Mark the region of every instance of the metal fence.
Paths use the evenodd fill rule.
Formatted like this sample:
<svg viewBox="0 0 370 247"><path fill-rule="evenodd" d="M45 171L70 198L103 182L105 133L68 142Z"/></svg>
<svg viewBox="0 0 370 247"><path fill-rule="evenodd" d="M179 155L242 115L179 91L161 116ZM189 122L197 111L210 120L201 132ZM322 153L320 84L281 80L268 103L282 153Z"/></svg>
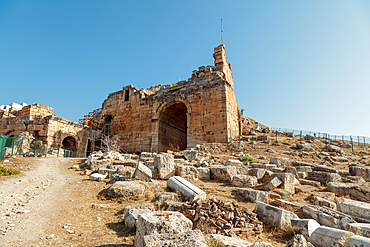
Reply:
<svg viewBox="0 0 370 247"><path fill-rule="evenodd" d="M73 157L73 151L64 149L54 145L50 145L46 142L26 136L15 135L9 137L0 139L0 160L7 157L15 156L38 157ZM3 150L1 148L1 140L3 140L4 144Z"/></svg>
<svg viewBox="0 0 370 247"><path fill-rule="evenodd" d="M4 135L0 134L0 160L3 159L3 158L5 154L5 144L8 137Z"/></svg>
<svg viewBox="0 0 370 247"><path fill-rule="evenodd" d="M370 146L370 137L361 136L343 135L335 135L323 132L294 129L282 128L273 128L275 132L288 133L294 133L295 136L299 136L302 138L307 135L313 136L317 138L322 140L323 142L328 144L332 143L334 144L338 144L342 143L343 144L347 143L347 144L351 145L352 150L354 145L355 146L365 148L369 148Z"/></svg>

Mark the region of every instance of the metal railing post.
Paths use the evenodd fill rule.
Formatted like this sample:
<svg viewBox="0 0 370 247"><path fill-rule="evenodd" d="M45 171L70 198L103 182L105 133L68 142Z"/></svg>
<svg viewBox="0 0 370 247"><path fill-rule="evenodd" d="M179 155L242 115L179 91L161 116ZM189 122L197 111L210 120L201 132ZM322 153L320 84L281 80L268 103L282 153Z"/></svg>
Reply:
<svg viewBox="0 0 370 247"><path fill-rule="evenodd" d="M276 144L277 142L277 129L276 131Z"/></svg>
<svg viewBox="0 0 370 247"><path fill-rule="evenodd" d="M59 157L59 151L60 147L58 147L57 158Z"/></svg>
<svg viewBox="0 0 370 247"><path fill-rule="evenodd" d="M47 157L48 143L46 143L45 156L46 157Z"/></svg>
<svg viewBox="0 0 370 247"><path fill-rule="evenodd" d="M17 136L14 136L12 142L12 154L11 154L13 157L13 152L14 148L15 138Z"/></svg>
<svg viewBox="0 0 370 247"><path fill-rule="evenodd" d="M36 157L35 154L36 154L37 140L35 140L34 153L34 157Z"/></svg>
<svg viewBox="0 0 370 247"><path fill-rule="evenodd" d="M20 148L19 155L21 155L23 143L23 139L25 138L22 137Z"/></svg>

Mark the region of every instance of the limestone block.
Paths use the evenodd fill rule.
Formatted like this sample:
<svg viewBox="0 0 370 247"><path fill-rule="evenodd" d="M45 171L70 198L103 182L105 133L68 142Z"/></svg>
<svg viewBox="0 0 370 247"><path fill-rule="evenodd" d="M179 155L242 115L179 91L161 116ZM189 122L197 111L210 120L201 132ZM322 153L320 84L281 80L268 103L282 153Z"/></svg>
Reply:
<svg viewBox="0 0 370 247"><path fill-rule="evenodd" d="M296 193L295 192L295 187L294 180L295 178L293 174L287 173L275 173L271 175L272 180L275 177L280 178L278 179L282 181L282 183L279 188L283 189L290 192L292 194Z"/></svg>
<svg viewBox="0 0 370 247"><path fill-rule="evenodd" d="M264 167L264 169L272 171L271 170L278 167L277 166L276 164L275 164L265 164Z"/></svg>
<svg viewBox="0 0 370 247"><path fill-rule="evenodd" d="M241 167L245 165L241 162L241 161L233 159L229 159L225 164L225 166L232 166Z"/></svg>
<svg viewBox="0 0 370 247"><path fill-rule="evenodd" d="M305 185L309 185L317 187L320 187L321 185L321 183L317 181L303 179L299 179L300 184Z"/></svg>
<svg viewBox="0 0 370 247"><path fill-rule="evenodd" d="M190 199L191 200L202 199L206 199L206 193L200 189L183 178L178 176L172 176L167 182L167 187L168 187L174 191L178 191L185 197Z"/></svg>
<svg viewBox="0 0 370 247"><path fill-rule="evenodd" d="M100 168L98 170L99 175L100 174L111 176L117 172L117 171L116 169Z"/></svg>
<svg viewBox="0 0 370 247"><path fill-rule="evenodd" d="M257 177L257 179L261 179L264 175L266 171L265 169L253 168L254 169L249 169L249 173L248 175Z"/></svg>
<svg viewBox="0 0 370 247"><path fill-rule="evenodd" d="M130 154L121 154L118 156L118 160L123 161L132 160L132 155Z"/></svg>
<svg viewBox="0 0 370 247"><path fill-rule="evenodd" d="M348 195L352 198L351 199L360 201L369 202L370 200L370 183L356 184L358 183L329 183L327 189L328 187L329 191L333 192L338 195Z"/></svg>
<svg viewBox="0 0 370 247"><path fill-rule="evenodd" d="M310 180L319 181L320 183L325 185L329 183L330 182L341 182L342 180L340 175L336 173L332 173L315 171L313 172L308 172L308 179Z"/></svg>
<svg viewBox="0 0 370 247"><path fill-rule="evenodd" d="M329 152L335 152L342 153L343 151L340 147L332 145L328 145L325 147L325 151L326 150Z"/></svg>
<svg viewBox="0 0 370 247"><path fill-rule="evenodd" d="M210 180L210 170L209 168L199 167L197 168L199 175L199 179L202 180Z"/></svg>
<svg viewBox="0 0 370 247"><path fill-rule="evenodd" d="M270 159L270 164L276 164L278 166L289 166L290 162L289 158L277 157L273 157L271 158Z"/></svg>
<svg viewBox="0 0 370 247"><path fill-rule="evenodd" d="M287 230L290 225L291 227L291 220L294 219L299 219L299 218L295 213L278 208L261 202L257 202L255 206L255 210L253 211L258 214L258 218L261 220L276 226L277 227L283 230Z"/></svg>
<svg viewBox="0 0 370 247"><path fill-rule="evenodd" d="M107 176L102 174L96 173L94 173L89 176L89 180L94 181L101 181L107 177Z"/></svg>
<svg viewBox="0 0 370 247"><path fill-rule="evenodd" d="M252 168L256 168L263 169L265 168L265 164L259 163L251 163L249 166Z"/></svg>
<svg viewBox="0 0 370 247"><path fill-rule="evenodd" d="M154 159L154 164L158 171L158 177L161 179L168 179L173 176L175 175L175 169L174 156L170 154L157 154Z"/></svg>
<svg viewBox="0 0 370 247"><path fill-rule="evenodd" d="M272 190L276 188L282 184L282 182L279 178L275 177L274 178L267 182L262 185L261 188L262 189L266 191L268 191Z"/></svg>
<svg viewBox="0 0 370 247"><path fill-rule="evenodd" d="M107 194L108 196L113 198L115 197L130 196L134 196L138 194L142 194L143 193L145 189L145 185L139 183L134 181L116 181L109 189L108 187Z"/></svg>
<svg viewBox="0 0 370 247"><path fill-rule="evenodd" d="M297 172L299 179L305 179L307 177L307 173L305 172Z"/></svg>
<svg viewBox="0 0 370 247"><path fill-rule="evenodd" d="M351 216L326 207L323 207L315 205L306 205L302 207L303 214L304 213L317 221L319 224L324 225L330 227L342 229L346 229L346 225L349 223L355 223L355 222Z"/></svg>
<svg viewBox="0 0 370 247"><path fill-rule="evenodd" d="M245 175L237 175L233 177L232 182L233 185L239 187L252 187L256 185L257 183L257 178L253 176Z"/></svg>
<svg viewBox="0 0 370 247"><path fill-rule="evenodd" d="M348 162L349 161L348 158L336 156L331 156L333 157L329 157L336 162Z"/></svg>
<svg viewBox="0 0 370 247"><path fill-rule="evenodd" d="M355 176L359 176L365 179L365 181L370 182L370 168L360 167L362 166L349 166L349 171L350 175Z"/></svg>
<svg viewBox="0 0 370 247"><path fill-rule="evenodd" d="M357 235L362 235L362 236L370 238L370 224L368 223L350 223L346 225L346 230L352 232Z"/></svg>
<svg viewBox="0 0 370 247"><path fill-rule="evenodd" d="M214 167L210 167L211 177L212 180L223 181L231 182L233 177L236 175L237 175L236 168L237 167L231 166L212 166Z"/></svg>
<svg viewBox="0 0 370 247"><path fill-rule="evenodd" d="M353 236L349 237L344 245L344 247L370 247L370 238L365 237L361 236Z"/></svg>
<svg viewBox="0 0 370 247"><path fill-rule="evenodd" d="M184 150L183 153L184 151L184 155L187 160L195 160L198 156L198 151L196 150Z"/></svg>
<svg viewBox="0 0 370 247"><path fill-rule="evenodd" d="M290 173L294 175L296 179L299 179L298 173L295 167L284 167L284 172L286 173Z"/></svg>
<svg viewBox="0 0 370 247"><path fill-rule="evenodd" d="M324 226L321 226L314 231L309 239L309 243L310 242L316 247L321 247L319 246L326 247L344 247L344 245L348 238L354 235L353 233L346 231L338 229L328 227Z"/></svg>
<svg viewBox="0 0 370 247"><path fill-rule="evenodd" d="M144 208L145 209L137 208L133 208L135 209L130 209L126 211L124 218L124 222L126 227L131 229L136 227L138 216L138 215L147 213L151 213L152 212L150 209Z"/></svg>
<svg viewBox="0 0 370 247"><path fill-rule="evenodd" d="M208 238L210 243L214 245L209 245L212 246L217 246L218 243L218 246L221 242L223 247L252 247L253 245L252 243L246 240L243 240L239 238L235 238L217 234L211 234L207 235ZM256 247L271 247L273 246L269 244L265 245L260 244L262 245L256 245Z"/></svg>
<svg viewBox="0 0 370 247"><path fill-rule="evenodd" d="M262 178L260 179L262 183L265 183L271 180L271 176L273 173L272 171L268 170L266 170L266 171Z"/></svg>
<svg viewBox="0 0 370 247"><path fill-rule="evenodd" d="M291 240L290 239L286 247L313 247L315 246L308 242L307 242L306 238L302 235L300 234L296 234L296 236L295 234Z"/></svg>
<svg viewBox="0 0 370 247"><path fill-rule="evenodd" d="M316 220L310 219L292 219L291 222L292 227L294 234L302 234L308 240L311 235L320 225Z"/></svg>
<svg viewBox="0 0 370 247"><path fill-rule="evenodd" d="M237 188L235 191L246 200L252 202L256 202L260 201L264 202L268 200L268 192L263 191L246 189L242 188Z"/></svg>
<svg viewBox="0 0 370 247"><path fill-rule="evenodd" d="M323 206L336 210L337 210L337 207L335 203L328 200L324 199L320 197L315 197L314 201L313 202L314 205Z"/></svg>
<svg viewBox="0 0 370 247"><path fill-rule="evenodd" d="M296 193L302 192L303 193L309 193L313 191L317 190L317 188L313 186L309 185L295 185L295 189Z"/></svg>
<svg viewBox="0 0 370 247"><path fill-rule="evenodd" d="M165 234L170 233L179 234L184 232L191 231L193 226L192 222L188 219L182 214L178 212L170 211L158 211L149 213L138 215L135 240L135 247L144 247L144 236L151 235Z"/></svg>
<svg viewBox="0 0 370 247"><path fill-rule="evenodd" d="M109 151L103 154L103 159L118 160L119 160L120 154L120 153L112 151Z"/></svg>
<svg viewBox="0 0 370 247"><path fill-rule="evenodd" d="M284 168L273 168L270 170L274 173L283 173L284 172Z"/></svg>
<svg viewBox="0 0 370 247"><path fill-rule="evenodd" d="M322 198L331 202L333 202L335 199L335 194L331 192L330 192L317 191L312 193L313 198L318 197Z"/></svg>
<svg viewBox="0 0 370 247"><path fill-rule="evenodd" d="M140 154L140 158L145 158L146 159L154 157L153 156L153 154L148 152L143 152Z"/></svg>
<svg viewBox="0 0 370 247"><path fill-rule="evenodd" d="M177 201L179 196L178 195L177 193L171 192L164 192L155 196L156 200L160 202L163 202L167 200L172 200Z"/></svg>
<svg viewBox="0 0 370 247"><path fill-rule="evenodd" d="M176 165L175 171L175 175L183 178L189 180L198 180L199 176L199 172L197 168L193 166L183 165Z"/></svg>
<svg viewBox="0 0 370 247"><path fill-rule="evenodd" d="M133 177L139 180L146 181L150 181L152 177L152 171L146 166L140 162L139 163L136 169L134 175L133 173Z"/></svg>
<svg viewBox="0 0 370 247"><path fill-rule="evenodd" d="M112 163L113 165L118 166L131 167L136 169L136 168L138 164L135 160L131 160L131 159L129 160L113 160Z"/></svg>
<svg viewBox="0 0 370 247"><path fill-rule="evenodd" d="M136 170L136 169L130 166L116 166L118 167L117 172L118 174L123 176L126 177L131 178Z"/></svg>
<svg viewBox="0 0 370 247"><path fill-rule="evenodd" d="M111 165L111 160L107 159L95 160L97 159L91 159L90 164L90 170L95 171L96 171L100 168L105 168L109 165Z"/></svg>
<svg viewBox="0 0 370 247"><path fill-rule="evenodd" d="M27 130L32 131L39 131L44 129L44 126L42 125L33 124L29 124L27 127Z"/></svg>
<svg viewBox="0 0 370 247"><path fill-rule="evenodd" d="M156 210L155 209L153 205L147 204L137 203L139 204L133 204L129 205L124 208L124 214L123 212L124 216L129 210L134 209L148 209L152 211Z"/></svg>
<svg viewBox="0 0 370 247"><path fill-rule="evenodd" d="M306 172L304 173L312 172L312 167L310 166L295 166L295 167L298 173L299 172Z"/></svg>
<svg viewBox="0 0 370 247"><path fill-rule="evenodd" d="M358 201L347 199L341 199L343 200L337 201L337 206L339 211L353 216L362 218L366 219L370 222L370 203L369 203Z"/></svg>
<svg viewBox="0 0 370 247"><path fill-rule="evenodd" d="M363 177L357 176L347 176L346 178L352 182L355 183L366 183L366 181Z"/></svg>
<svg viewBox="0 0 370 247"><path fill-rule="evenodd" d="M143 245L143 246L148 247L168 246L185 247L190 247L188 246L197 247L208 247L208 246L205 240L204 236L200 230L191 230L193 231L188 231L181 233L176 234L172 233L165 234L151 235L144 236Z"/></svg>
<svg viewBox="0 0 370 247"><path fill-rule="evenodd" d="M236 167L237 175L248 175L249 173L249 169L246 167Z"/></svg>

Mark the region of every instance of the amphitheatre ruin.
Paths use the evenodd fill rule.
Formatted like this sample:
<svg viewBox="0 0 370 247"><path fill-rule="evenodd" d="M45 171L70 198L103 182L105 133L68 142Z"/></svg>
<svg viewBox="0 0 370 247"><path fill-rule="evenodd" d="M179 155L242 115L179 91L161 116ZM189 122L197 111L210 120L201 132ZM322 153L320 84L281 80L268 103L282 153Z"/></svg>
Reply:
<svg viewBox="0 0 370 247"><path fill-rule="evenodd" d="M0 106L0 246L48 246L151 247L164 246L185 247L189 246L208 247L330 247L370 247L370 151L366 143L354 147L352 142L309 135L302 135L274 130L242 115L235 96L232 71L223 44L213 49L214 65L202 66L193 71L189 79L171 84L153 86L147 89L139 89L132 85L124 86L121 90L109 94L99 109L93 110L77 123L55 116L53 108L40 104L13 104Z"/></svg>

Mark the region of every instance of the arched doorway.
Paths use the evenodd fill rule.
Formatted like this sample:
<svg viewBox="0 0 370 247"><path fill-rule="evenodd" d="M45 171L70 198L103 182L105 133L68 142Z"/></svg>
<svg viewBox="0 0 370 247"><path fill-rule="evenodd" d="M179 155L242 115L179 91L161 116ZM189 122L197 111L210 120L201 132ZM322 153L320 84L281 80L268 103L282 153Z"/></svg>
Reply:
<svg viewBox="0 0 370 247"><path fill-rule="evenodd" d="M185 104L181 102L170 102L163 108L159 116L158 146L159 152L165 152L168 150L174 151L178 151L183 150L187 148L187 109Z"/></svg>
<svg viewBox="0 0 370 247"><path fill-rule="evenodd" d="M64 137L62 144L62 148L66 150L67 150L72 152L66 157L77 157L77 143L74 137L69 136L65 138Z"/></svg>
<svg viewBox="0 0 370 247"><path fill-rule="evenodd" d="M86 157L87 157L93 152L92 148L93 150L92 143L92 142L89 138L87 142L86 153Z"/></svg>

